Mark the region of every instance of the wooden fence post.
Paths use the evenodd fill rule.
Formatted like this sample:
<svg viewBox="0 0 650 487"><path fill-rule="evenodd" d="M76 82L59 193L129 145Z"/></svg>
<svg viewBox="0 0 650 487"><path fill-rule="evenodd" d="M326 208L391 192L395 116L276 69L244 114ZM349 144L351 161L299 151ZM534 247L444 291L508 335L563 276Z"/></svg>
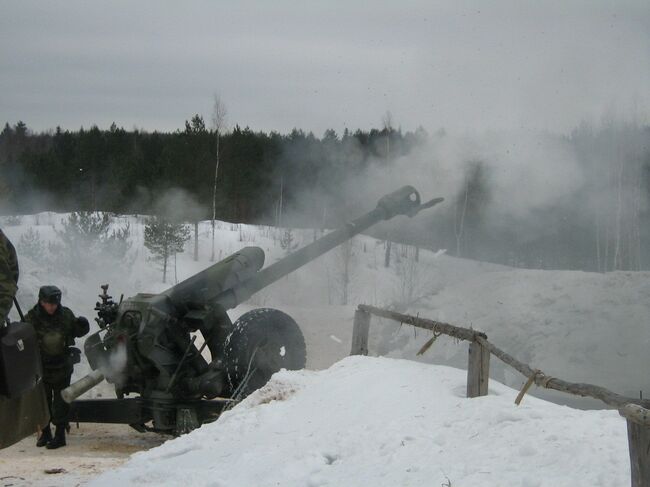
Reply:
<svg viewBox="0 0 650 487"><path fill-rule="evenodd" d="M637 424L630 420L627 420L629 450L631 466L631 487L650 487L650 427Z"/></svg>
<svg viewBox="0 0 650 487"><path fill-rule="evenodd" d="M486 396L488 392L489 370L490 354L489 350L473 340L469 346L468 372L467 379L467 397L470 398L482 396Z"/></svg>
<svg viewBox="0 0 650 487"><path fill-rule="evenodd" d="M368 344L369 328L371 317L370 313L357 309L355 313L353 328L352 345L350 355L368 355Z"/></svg>
<svg viewBox="0 0 650 487"><path fill-rule="evenodd" d="M638 405L632 404L628 404L618 412L627 420L629 452L631 468L631 487L650 487L650 411Z"/></svg>

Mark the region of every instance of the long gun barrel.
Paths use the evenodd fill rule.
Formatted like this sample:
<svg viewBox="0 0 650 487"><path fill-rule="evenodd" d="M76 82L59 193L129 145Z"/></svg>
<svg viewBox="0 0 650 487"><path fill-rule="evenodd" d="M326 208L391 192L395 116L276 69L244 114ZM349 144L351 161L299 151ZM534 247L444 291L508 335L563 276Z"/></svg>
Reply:
<svg viewBox="0 0 650 487"><path fill-rule="evenodd" d="M289 256L273 264L259 272L249 279L221 292L213 301L226 309L231 309L246 300L255 293L325 253L382 220L387 220L399 215L415 216L421 209L432 207L444 199L438 197L422 205L419 193L411 186L405 186L381 198L374 210L348 223L342 228L334 231L320 239L298 250Z"/></svg>
<svg viewBox="0 0 650 487"><path fill-rule="evenodd" d="M183 309L192 304L200 303L205 304L212 301L223 292L236 286L254 277L263 266L265 258L264 251L258 247L246 247L225 259L188 278L163 292L173 302L177 309Z"/></svg>

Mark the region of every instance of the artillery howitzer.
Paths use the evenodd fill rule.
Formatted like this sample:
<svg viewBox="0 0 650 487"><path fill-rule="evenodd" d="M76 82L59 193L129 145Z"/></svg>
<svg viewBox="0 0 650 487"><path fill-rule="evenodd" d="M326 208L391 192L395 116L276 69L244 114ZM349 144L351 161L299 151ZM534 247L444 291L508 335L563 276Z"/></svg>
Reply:
<svg viewBox="0 0 650 487"><path fill-rule="evenodd" d="M215 419L226 406L264 385L273 373L281 369L302 369L306 364L306 351L304 338L296 322L282 311L268 308L252 310L232 323L226 312L249 298L255 293L382 220L387 220L397 215L411 216L443 200L438 198L421 205L419 193L412 186L407 186L381 198L374 210L317 240L262 270L265 254L259 247L247 247L159 294L138 294L116 304L108 294L108 285L102 286L101 303L97 303L99 331L87 337L84 347L92 372L63 391L64 400L72 403L71 422L126 423L140 431L151 430L176 434L184 433ZM105 379L114 384L117 399L73 400ZM197 348L195 332L200 332L204 344ZM209 363L201 354L206 346L212 358ZM138 398L124 398L129 393L138 393ZM152 420L153 427L145 426Z"/></svg>

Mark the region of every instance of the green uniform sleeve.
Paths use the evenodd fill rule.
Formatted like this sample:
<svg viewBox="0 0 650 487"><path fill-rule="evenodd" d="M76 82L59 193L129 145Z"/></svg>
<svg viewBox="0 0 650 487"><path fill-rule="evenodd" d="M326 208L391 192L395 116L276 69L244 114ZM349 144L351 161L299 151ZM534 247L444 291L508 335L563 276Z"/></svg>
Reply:
<svg viewBox="0 0 650 487"><path fill-rule="evenodd" d="M32 324L34 326L35 326L37 321L35 317L35 313L33 309L30 309L25 315L25 322Z"/></svg>
<svg viewBox="0 0 650 487"><path fill-rule="evenodd" d="M89 332L89 324L88 319L80 315L75 322L75 337L82 337Z"/></svg>
<svg viewBox="0 0 650 487"><path fill-rule="evenodd" d="M83 336L88 333L89 329L89 324L88 320L84 317L76 317L72 311L69 308L65 307L63 309L64 316L64 320L69 338L73 339L75 337L79 338Z"/></svg>
<svg viewBox="0 0 650 487"><path fill-rule="evenodd" d="M13 299L17 291L18 269L18 265L14 247L0 229L0 319L4 320L8 314L13 304Z"/></svg>

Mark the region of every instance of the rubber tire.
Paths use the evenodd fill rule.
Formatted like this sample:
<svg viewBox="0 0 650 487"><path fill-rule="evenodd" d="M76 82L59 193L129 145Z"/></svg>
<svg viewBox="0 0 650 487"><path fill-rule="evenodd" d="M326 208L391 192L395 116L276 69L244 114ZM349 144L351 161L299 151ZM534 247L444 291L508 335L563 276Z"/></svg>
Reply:
<svg viewBox="0 0 650 487"><path fill-rule="evenodd" d="M295 321L288 315L279 310L268 308L259 308L246 313L235 322L233 332L226 338L225 349L225 362L231 395L237 390L248 370L255 370L244 387L237 394L240 399L265 385L273 374L281 369L298 370L305 367L306 359L306 348L303 334Z"/></svg>

